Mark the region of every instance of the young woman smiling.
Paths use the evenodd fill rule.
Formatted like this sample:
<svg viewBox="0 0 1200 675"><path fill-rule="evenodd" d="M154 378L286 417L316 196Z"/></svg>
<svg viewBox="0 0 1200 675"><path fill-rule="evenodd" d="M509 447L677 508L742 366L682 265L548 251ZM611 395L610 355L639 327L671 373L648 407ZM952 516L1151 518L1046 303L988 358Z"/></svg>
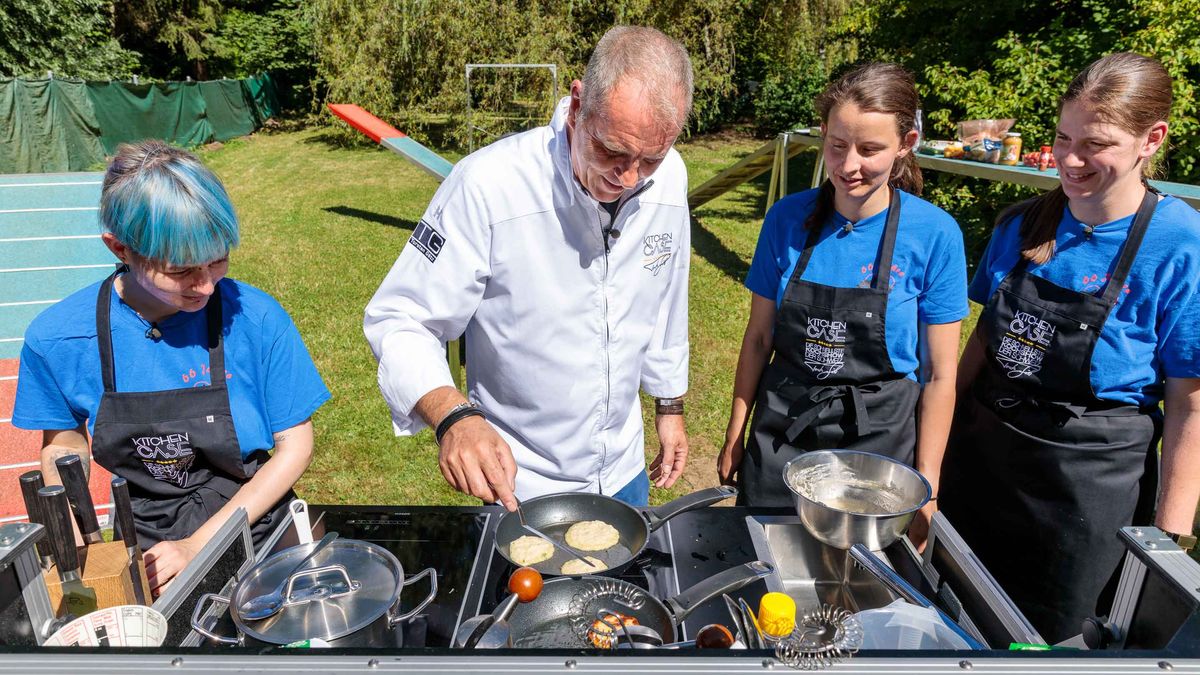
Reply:
<svg viewBox="0 0 1200 675"><path fill-rule="evenodd" d="M970 287L970 298L986 307L963 355L959 373L961 393L942 475L941 508L1043 637L1052 643L1078 635L1084 618L1105 613L1123 551L1115 532L1122 526L1151 523L1158 478L1157 444L1162 440L1162 484L1155 522L1187 547L1200 488L1200 280L1200 214L1177 199L1158 194L1145 183L1153 158L1166 141L1173 82L1157 60L1122 52L1098 60L1077 75L1062 98L1054 148L1062 186L1003 213Z"/></svg>
<svg viewBox="0 0 1200 675"><path fill-rule="evenodd" d="M898 65L877 63L860 67L831 84L817 99L824 137L824 157L829 177L820 188L789 196L772 207L765 220L745 286L751 291L751 308L736 371L732 410L718 466L721 481L740 485L740 501L752 505L790 505L792 501L782 475L783 464L803 452L831 448L859 449L887 455L921 469L935 488L954 405L954 378L961 320L968 314L962 234L950 215L918 197L923 183L912 152L918 134L913 125L919 102L911 74ZM935 506L931 503L913 525L914 538L921 542ZM749 444L744 446L745 429L753 408Z"/></svg>

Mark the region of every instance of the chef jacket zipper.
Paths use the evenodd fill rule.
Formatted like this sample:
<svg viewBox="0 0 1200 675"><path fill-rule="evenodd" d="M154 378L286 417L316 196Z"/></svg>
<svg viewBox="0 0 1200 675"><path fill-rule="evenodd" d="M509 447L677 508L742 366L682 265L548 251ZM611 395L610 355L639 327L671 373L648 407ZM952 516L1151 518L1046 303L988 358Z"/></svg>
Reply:
<svg viewBox="0 0 1200 675"><path fill-rule="evenodd" d="M601 460L598 470L597 479L598 492L603 495L602 475L607 457L607 444L604 431L609 414L611 391L611 376L609 346L611 338L608 321L608 309L607 280L609 268L609 233L604 230L603 223L598 210L596 214L601 236L604 242L603 270L601 283L602 297L602 319L604 326L604 341L602 347L605 374L604 389L604 402L600 434L602 447ZM610 226L615 222L616 216L614 212Z"/></svg>
<svg viewBox="0 0 1200 675"><path fill-rule="evenodd" d="M602 278L602 317L604 324L604 335L603 352L605 375L605 390L601 434L602 450L600 468L597 477L598 492L603 495L602 474L607 458L607 445L603 432L609 416L611 393L611 361L609 352L611 338L608 317L607 279L609 271L610 234L615 228L620 211L623 206L653 185L653 180L647 180L644 184L628 195L622 198L612 214L608 230L605 230L598 210L596 211L597 221L604 246L604 262ZM597 204L597 209L605 208Z"/></svg>

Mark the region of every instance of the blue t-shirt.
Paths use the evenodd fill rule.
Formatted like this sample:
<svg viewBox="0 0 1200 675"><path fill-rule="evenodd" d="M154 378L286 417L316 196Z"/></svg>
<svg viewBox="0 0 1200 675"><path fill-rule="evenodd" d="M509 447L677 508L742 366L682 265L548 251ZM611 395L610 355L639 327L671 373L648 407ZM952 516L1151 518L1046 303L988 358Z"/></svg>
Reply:
<svg viewBox="0 0 1200 675"><path fill-rule="evenodd" d="M241 282L226 278L220 283L223 310L225 366L232 417L243 456L274 447L273 434L306 421L330 396L293 322L283 308L268 294ZM27 328L21 356L12 424L21 428L39 430L73 429L86 419L91 433L103 390L96 330L96 302L100 282L79 291L42 312ZM156 391L210 385L206 312L179 312L158 323L164 338L156 342L144 336L149 326L113 291L111 295L111 323L117 392Z"/></svg>
<svg viewBox="0 0 1200 675"><path fill-rule="evenodd" d="M893 369L915 380L919 364L919 323L940 324L961 321L968 313L965 254L962 233L955 220L946 212L919 197L900 191L900 218L892 264L886 321L886 342ZM778 308L809 234L803 225L814 207L818 190L814 189L786 197L775 204L767 214L745 284L749 290L766 298L774 298ZM887 214L886 210L857 222L849 233L843 227L849 221L836 212L823 228L801 280L837 287L867 287L872 283Z"/></svg>
<svg viewBox="0 0 1200 675"><path fill-rule="evenodd" d="M1166 197L1158 204L1116 306L1102 329L1089 366L1092 389L1099 398L1155 406L1163 397L1164 377L1200 378L1200 213L1175 197ZM1057 231L1055 255L1044 265L1029 264L1027 271L1065 288L1096 294L1104 287L1133 221L1133 215L1097 226L1090 237L1085 235L1084 226L1066 207ZM984 305L1020 257L1019 215L995 229L968 291L971 300Z"/></svg>

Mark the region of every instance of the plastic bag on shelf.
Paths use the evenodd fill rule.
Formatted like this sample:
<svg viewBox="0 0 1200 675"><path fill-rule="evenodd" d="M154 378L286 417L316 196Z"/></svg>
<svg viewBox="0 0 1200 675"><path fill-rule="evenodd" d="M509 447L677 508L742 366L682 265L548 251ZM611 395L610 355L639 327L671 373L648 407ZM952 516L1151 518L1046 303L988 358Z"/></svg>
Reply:
<svg viewBox="0 0 1200 675"><path fill-rule="evenodd" d="M958 138L962 142L964 150L964 158L987 163L998 163L1001 155L1003 138L1015 123L1015 119L985 119L962 121L958 123Z"/></svg>

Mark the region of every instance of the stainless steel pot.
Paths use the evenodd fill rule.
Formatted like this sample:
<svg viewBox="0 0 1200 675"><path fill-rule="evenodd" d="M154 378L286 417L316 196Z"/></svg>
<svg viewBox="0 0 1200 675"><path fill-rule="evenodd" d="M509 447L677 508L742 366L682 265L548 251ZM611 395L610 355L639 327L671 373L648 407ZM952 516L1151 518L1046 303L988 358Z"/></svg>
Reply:
<svg viewBox="0 0 1200 675"><path fill-rule="evenodd" d="M291 547L266 559L254 567L237 585L230 598L210 593L201 597L193 611L190 625L199 633L221 644L257 646L276 646L319 638L334 647L400 647L403 641L402 624L431 604L437 593L436 571L430 567L407 579L399 561L386 549L364 541L340 539L331 543L299 571L292 570L317 544L312 543ZM283 582L285 603L277 614L257 621L243 619L238 610L248 600L271 592ZM210 602L229 604L229 612L239 634L235 637L218 635L203 624L204 607ZM399 602L402 589L424 577L429 577L430 594L411 611L399 615Z"/></svg>
<svg viewBox="0 0 1200 675"><path fill-rule="evenodd" d="M820 541L841 549L848 549L855 544L862 544L873 550L885 548L905 533L915 513L929 501L932 493L928 481L918 472L905 464L884 456L866 452L846 450L825 450L805 453L784 465L783 480L793 495L798 514L807 530Z"/></svg>

